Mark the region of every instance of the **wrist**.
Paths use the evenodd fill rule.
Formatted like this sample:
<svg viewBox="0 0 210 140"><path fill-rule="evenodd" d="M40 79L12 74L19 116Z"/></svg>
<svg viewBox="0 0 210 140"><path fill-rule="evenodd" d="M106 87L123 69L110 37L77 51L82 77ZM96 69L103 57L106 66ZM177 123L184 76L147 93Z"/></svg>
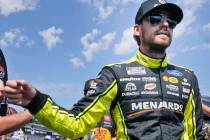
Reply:
<svg viewBox="0 0 210 140"><path fill-rule="evenodd" d="M24 107L28 109L31 114L36 114L39 110L43 109L42 108L45 104L47 100L48 97L49 96L40 92L36 89L35 88L36 92L37 93L33 94L34 96L31 100L31 101Z"/></svg>

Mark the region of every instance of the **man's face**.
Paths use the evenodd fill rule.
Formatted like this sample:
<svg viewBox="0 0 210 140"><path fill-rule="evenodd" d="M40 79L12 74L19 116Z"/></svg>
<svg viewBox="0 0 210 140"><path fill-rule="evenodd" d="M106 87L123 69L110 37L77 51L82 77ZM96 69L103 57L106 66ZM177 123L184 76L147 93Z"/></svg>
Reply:
<svg viewBox="0 0 210 140"><path fill-rule="evenodd" d="M0 91L0 103L2 101L3 97L3 93L4 92Z"/></svg>
<svg viewBox="0 0 210 140"><path fill-rule="evenodd" d="M143 19L142 24L136 26L139 26L139 34L142 46L149 47L150 49L162 52L165 52L165 50L170 44L172 39L173 29L176 25L176 21L172 20L169 16L168 12L159 10L151 13Z"/></svg>
<svg viewBox="0 0 210 140"><path fill-rule="evenodd" d="M0 80L0 101L1 103L3 97L3 93L4 87L3 82L4 81Z"/></svg>

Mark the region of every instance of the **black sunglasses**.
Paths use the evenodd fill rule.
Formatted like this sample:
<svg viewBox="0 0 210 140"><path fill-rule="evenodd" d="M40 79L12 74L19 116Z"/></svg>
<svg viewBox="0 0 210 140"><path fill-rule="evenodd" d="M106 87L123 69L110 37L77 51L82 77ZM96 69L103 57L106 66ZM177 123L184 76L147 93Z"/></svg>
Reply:
<svg viewBox="0 0 210 140"><path fill-rule="evenodd" d="M174 29L176 27L177 23L178 22L168 17L158 14L159 15L148 15L149 22L153 25L156 25L162 22L164 19L165 18L168 23L169 27L169 28Z"/></svg>

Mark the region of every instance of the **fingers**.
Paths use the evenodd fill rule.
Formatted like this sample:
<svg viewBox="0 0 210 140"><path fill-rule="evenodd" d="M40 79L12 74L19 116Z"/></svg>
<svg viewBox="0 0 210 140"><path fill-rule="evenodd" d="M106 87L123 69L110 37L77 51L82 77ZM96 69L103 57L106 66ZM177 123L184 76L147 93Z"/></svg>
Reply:
<svg viewBox="0 0 210 140"><path fill-rule="evenodd" d="M5 92L16 93L21 91L22 90L23 92L24 88L28 88L29 86L25 80L8 80L6 83L6 85L4 89Z"/></svg>
<svg viewBox="0 0 210 140"><path fill-rule="evenodd" d="M15 104L18 105L25 106L32 100L36 93L36 92L35 88L34 88L28 84L25 80L9 80L6 82L6 86L4 88L5 93L8 98L9 103Z"/></svg>
<svg viewBox="0 0 210 140"><path fill-rule="evenodd" d="M8 99L8 102L14 104L18 105L22 105L23 96L20 91L21 90L17 89L11 88L6 86L5 89L6 93L5 91L5 95Z"/></svg>
<svg viewBox="0 0 210 140"><path fill-rule="evenodd" d="M9 80L6 82L6 86L12 87L13 88L17 88L21 86L27 86L27 82L24 80Z"/></svg>
<svg viewBox="0 0 210 140"><path fill-rule="evenodd" d="M22 94L18 93L12 93L14 94L9 93L9 95L7 92L6 97L8 97L10 99L22 99L23 98Z"/></svg>
<svg viewBox="0 0 210 140"><path fill-rule="evenodd" d="M7 96L8 98L8 102L14 104L18 105L22 105L22 100L24 100L23 93L21 92L22 90L21 91L22 87L22 83L24 86L26 82L22 80L9 80L6 82L6 86L4 88L6 98Z"/></svg>
<svg viewBox="0 0 210 140"><path fill-rule="evenodd" d="M14 99L8 98L8 102L12 104L23 106L24 106L22 100L16 99Z"/></svg>

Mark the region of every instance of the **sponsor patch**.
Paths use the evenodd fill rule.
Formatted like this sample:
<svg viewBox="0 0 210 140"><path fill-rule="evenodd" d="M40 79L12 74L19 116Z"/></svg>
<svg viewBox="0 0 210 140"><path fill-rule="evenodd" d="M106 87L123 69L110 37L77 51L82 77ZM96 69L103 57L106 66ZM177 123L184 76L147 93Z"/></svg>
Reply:
<svg viewBox="0 0 210 140"><path fill-rule="evenodd" d="M189 86L190 88L191 85L186 78L184 78L182 84L184 86Z"/></svg>
<svg viewBox="0 0 210 140"><path fill-rule="evenodd" d="M188 99L190 97L187 95L182 94L182 98L184 99Z"/></svg>
<svg viewBox="0 0 210 140"><path fill-rule="evenodd" d="M122 93L122 96L133 96L140 95L139 91L134 91L136 92L128 92Z"/></svg>
<svg viewBox="0 0 210 140"><path fill-rule="evenodd" d="M152 90L156 88L158 86L154 83L149 83L144 85L144 90Z"/></svg>
<svg viewBox="0 0 210 140"><path fill-rule="evenodd" d="M184 74L179 71L175 70L167 70L167 72L171 75L179 77L182 77L183 75Z"/></svg>
<svg viewBox="0 0 210 140"><path fill-rule="evenodd" d="M183 79L184 82L188 82L188 79L184 78Z"/></svg>
<svg viewBox="0 0 210 140"><path fill-rule="evenodd" d="M142 82L156 82L157 80L157 78L155 77L142 77Z"/></svg>
<svg viewBox="0 0 210 140"><path fill-rule="evenodd" d="M152 95L156 95L160 93L157 91L141 91L142 96L143 95L145 94Z"/></svg>
<svg viewBox="0 0 210 140"><path fill-rule="evenodd" d="M91 81L90 85L90 89L96 89L97 83L95 81Z"/></svg>
<svg viewBox="0 0 210 140"><path fill-rule="evenodd" d="M137 88L135 84L130 82L131 83L127 83L125 89L125 91L133 91L137 90Z"/></svg>
<svg viewBox="0 0 210 140"><path fill-rule="evenodd" d="M126 81L140 81L142 79L139 77L131 77L127 78L120 78L120 80L121 82Z"/></svg>
<svg viewBox="0 0 210 140"><path fill-rule="evenodd" d="M183 92L189 94L190 93L190 89L183 87Z"/></svg>
<svg viewBox="0 0 210 140"><path fill-rule="evenodd" d="M160 109L164 108L176 111L182 112L183 110L183 105L181 104L176 103L172 102L163 101L159 102L156 101L152 102L143 102L131 103L131 110L134 111L140 110L155 109Z"/></svg>
<svg viewBox="0 0 210 140"><path fill-rule="evenodd" d="M184 86L186 86L190 87L192 85L189 83L182 82L183 87Z"/></svg>
<svg viewBox="0 0 210 140"><path fill-rule="evenodd" d="M170 83L177 84L179 83L179 80L175 77L169 77L168 80Z"/></svg>
<svg viewBox="0 0 210 140"><path fill-rule="evenodd" d="M167 94L179 97L179 93L171 92L172 91L167 91Z"/></svg>
<svg viewBox="0 0 210 140"><path fill-rule="evenodd" d="M163 78L164 81L168 81L169 80L168 76L164 75Z"/></svg>
<svg viewBox="0 0 210 140"><path fill-rule="evenodd" d="M146 69L143 67L126 67L127 74L130 75L146 75Z"/></svg>
<svg viewBox="0 0 210 140"><path fill-rule="evenodd" d="M178 86L173 85L169 84L170 85L166 85L166 88L171 91L177 92L179 90Z"/></svg>
<svg viewBox="0 0 210 140"><path fill-rule="evenodd" d="M93 89L91 89L87 91L86 96L88 96L93 94L97 91Z"/></svg>

